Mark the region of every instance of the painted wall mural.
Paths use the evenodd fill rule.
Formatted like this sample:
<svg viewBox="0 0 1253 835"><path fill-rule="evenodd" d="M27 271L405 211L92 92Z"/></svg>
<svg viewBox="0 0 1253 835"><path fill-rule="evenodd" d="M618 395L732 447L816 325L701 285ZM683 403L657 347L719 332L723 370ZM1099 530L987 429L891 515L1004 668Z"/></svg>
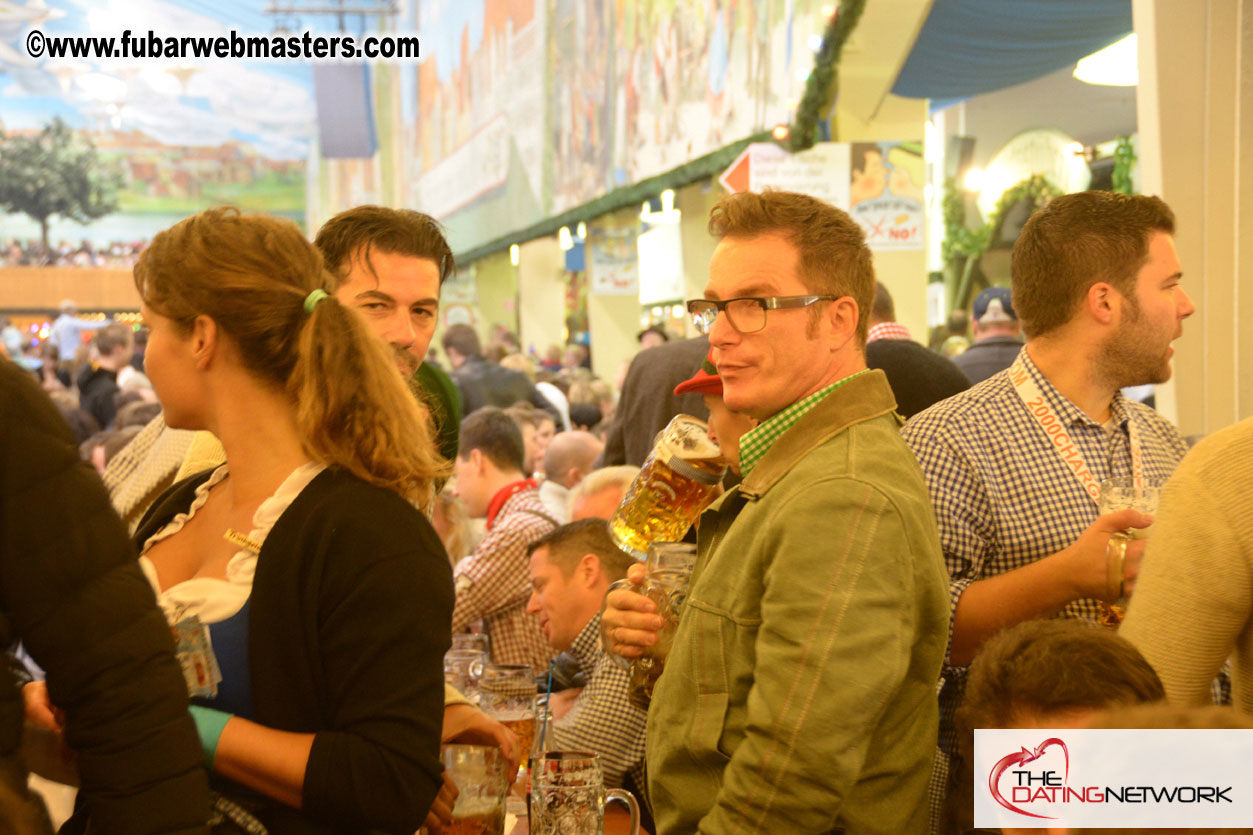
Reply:
<svg viewBox="0 0 1253 835"><path fill-rule="evenodd" d="M396 171L403 184L396 201L432 214L444 221L455 250L462 252L493 240L789 120L813 63L813 45L825 20L818 0L420 0L412 17L423 43L423 60L416 68L400 67L401 117L394 134L406 152ZM361 194L366 168L352 162L322 161L320 217L348 207L352 196Z"/></svg>
<svg viewBox="0 0 1253 835"><path fill-rule="evenodd" d="M259 4L237 0L211 4L175 0L0 0L0 129L8 135L35 135L56 116L95 144L101 162L122 176L117 211L85 226L55 220L49 233L54 248L88 241L96 247L142 241L188 215L213 205L229 204L285 216L303 224L306 204L305 162L315 128L315 112L309 64L223 60L174 62L162 61L29 58L21 44L32 28L49 35L117 36L125 29L180 35L216 36L234 29L258 33L270 32L275 22L261 13ZM38 237L39 226L25 216L0 214L0 239L24 241Z"/></svg>

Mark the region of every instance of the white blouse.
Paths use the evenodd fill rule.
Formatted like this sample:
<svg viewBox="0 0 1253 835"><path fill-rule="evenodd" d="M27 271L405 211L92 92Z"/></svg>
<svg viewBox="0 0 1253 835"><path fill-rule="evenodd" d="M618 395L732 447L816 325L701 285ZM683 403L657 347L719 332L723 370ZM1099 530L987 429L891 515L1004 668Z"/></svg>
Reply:
<svg viewBox="0 0 1253 835"><path fill-rule="evenodd" d="M193 577L161 591L155 567L146 555L155 544L179 532L207 501L211 489L228 476L227 464L222 464L195 490L195 498L188 511L177 515L144 543L139 559L140 567L153 589L167 622L173 624L195 614L204 623L215 623L225 620L240 611L250 596L258 555L247 549L240 549L231 557L226 568L226 578ZM260 548L275 523L307 485L325 468L324 464L310 462L296 469L285 479L272 496L261 503L253 516L251 529L245 536Z"/></svg>

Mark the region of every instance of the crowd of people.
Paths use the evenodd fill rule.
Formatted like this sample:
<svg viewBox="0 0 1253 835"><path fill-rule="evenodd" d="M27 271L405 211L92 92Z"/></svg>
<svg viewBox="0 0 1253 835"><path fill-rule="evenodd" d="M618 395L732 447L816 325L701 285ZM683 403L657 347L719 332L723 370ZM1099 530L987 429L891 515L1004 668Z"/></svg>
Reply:
<svg viewBox="0 0 1253 835"><path fill-rule="evenodd" d="M1215 434L1190 451L1175 426L1122 390L1169 379L1173 342L1195 309L1182 285L1171 211L1160 199L1090 191L1056 198L1026 223L1014 251L1012 288L988 287L972 301L970 345L947 356L915 341L875 272L862 232L847 214L807 195L770 191L723 198L709 220L716 244L703 297L687 304L699 336L685 340L649 327L618 387L592 376L585 345L528 357L510 332L451 325L439 335L446 366L433 355L442 285L456 265L438 224L419 212L360 206L330 219L310 245L292 223L215 208L157 235L134 265L145 327L86 322L65 302L39 363L0 362L6 408L0 426L0 637L16 646L0 722L0 813L39 833L52 826L25 787L24 766L52 775L65 767L22 751L21 725L74 751L78 801L62 832L441 832L459 791L442 772L440 743L495 745L512 764L527 759L514 733L439 677L455 634L483 634L492 664L529 666L552 713L550 748L597 752L606 784L635 792L653 833L970 833L974 728L1244 726L1253 707L1250 461L1253 420ZM730 473L693 533L698 561L665 667L646 710L630 700L623 666L656 645L663 620L639 588L646 571L607 528L663 427L678 413L704 418ZM1098 483L1121 476L1167 483L1159 515L1097 511ZM1111 537L1153 524L1153 533L1111 556ZM1108 629L1108 607L1130 598L1123 627Z"/></svg>
<svg viewBox="0 0 1253 835"><path fill-rule="evenodd" d="M52 248L47 250L39 240L30 239L24 242L18 239L9 239L0 243L0 266L31 266L86 267L125 269L133 267L142 251L148 245L146 240L128 242L114 241L106 246L97 246L85 239L77 247L67 241L62 241Z"/></svg>

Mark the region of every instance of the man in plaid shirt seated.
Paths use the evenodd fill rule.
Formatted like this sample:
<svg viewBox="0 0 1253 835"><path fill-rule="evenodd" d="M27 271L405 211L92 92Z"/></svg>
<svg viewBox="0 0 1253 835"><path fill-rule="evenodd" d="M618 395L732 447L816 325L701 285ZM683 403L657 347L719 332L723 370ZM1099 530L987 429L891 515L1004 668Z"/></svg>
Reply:
<svg viewBox="0 0 1253 835"><path fill-rule="evenodd" d="M603 519L586 519L559 527L528 546L532 592L526 612L536 618L553 651L571 652L588 678L582 691L567 690L552 695L554 750L591 750L600 755L606 788L622 787L629 777L636 794L643 785L645 712L631 705L626 697L629 674L604 651L600 639L600 605L610 583L623 578L635 560L613 544Z"/></svg>
<svg viewBox="0 0 1253 835"><path fill-rule="evenodd" d="M902 434L917 456L929 485L950 577L952 632L941 699L941 747L951 755L954 740L951 719L961 700L967 666L985 640L1011 625L1035 618L1061 616L1099 621L1103 603L1131 593L1145 545L1142 540L1127 547L1122 577L1106 555L1111 533L1150 525L1152 518L1132 510L1097 516L1100 480L1136 476L1164 484L1187 450L1176 428L1150 408L1123 397L1122 387L1167 381L1171 373L1172 342L1182 334L1182 321L1196 310L1181 285L1181 267L1173 243L1174 215L1160 198L1085 191L1057 198L1029 219L1013 248L1012 300L1028 342L1013 366L915 416Z"/></svg>
<svg viewBox="0 0 1253 835"><path fill-rule="evenodd" d="M487 519L487 533L474 552L460 561L454 569L456 597L452 626L454 633L481 619L490 638L491 660L498 664L531 665L537 673L547 669L553 655L538 623L524 612L530 592L527 545L558 527L539 498L536 482L523 474L524 446L520 429L502 409L487 406L473 412L462 422L458 455L454 463L454 492L463 500L469 517Z"/></svg>

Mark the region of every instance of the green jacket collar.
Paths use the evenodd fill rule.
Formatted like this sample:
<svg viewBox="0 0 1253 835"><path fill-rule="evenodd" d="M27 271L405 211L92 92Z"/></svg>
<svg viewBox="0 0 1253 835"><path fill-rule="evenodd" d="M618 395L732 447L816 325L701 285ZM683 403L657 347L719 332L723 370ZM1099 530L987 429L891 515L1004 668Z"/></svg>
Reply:
<svg viewBox="0 0 1253 835"><path fill-rule="evenodd" d="M739 487L738 493L749 499L760 498L812 450L854 425L896 411L896 402L883 370L873 369L849 380L817 404L776 440Z"/></svg>

